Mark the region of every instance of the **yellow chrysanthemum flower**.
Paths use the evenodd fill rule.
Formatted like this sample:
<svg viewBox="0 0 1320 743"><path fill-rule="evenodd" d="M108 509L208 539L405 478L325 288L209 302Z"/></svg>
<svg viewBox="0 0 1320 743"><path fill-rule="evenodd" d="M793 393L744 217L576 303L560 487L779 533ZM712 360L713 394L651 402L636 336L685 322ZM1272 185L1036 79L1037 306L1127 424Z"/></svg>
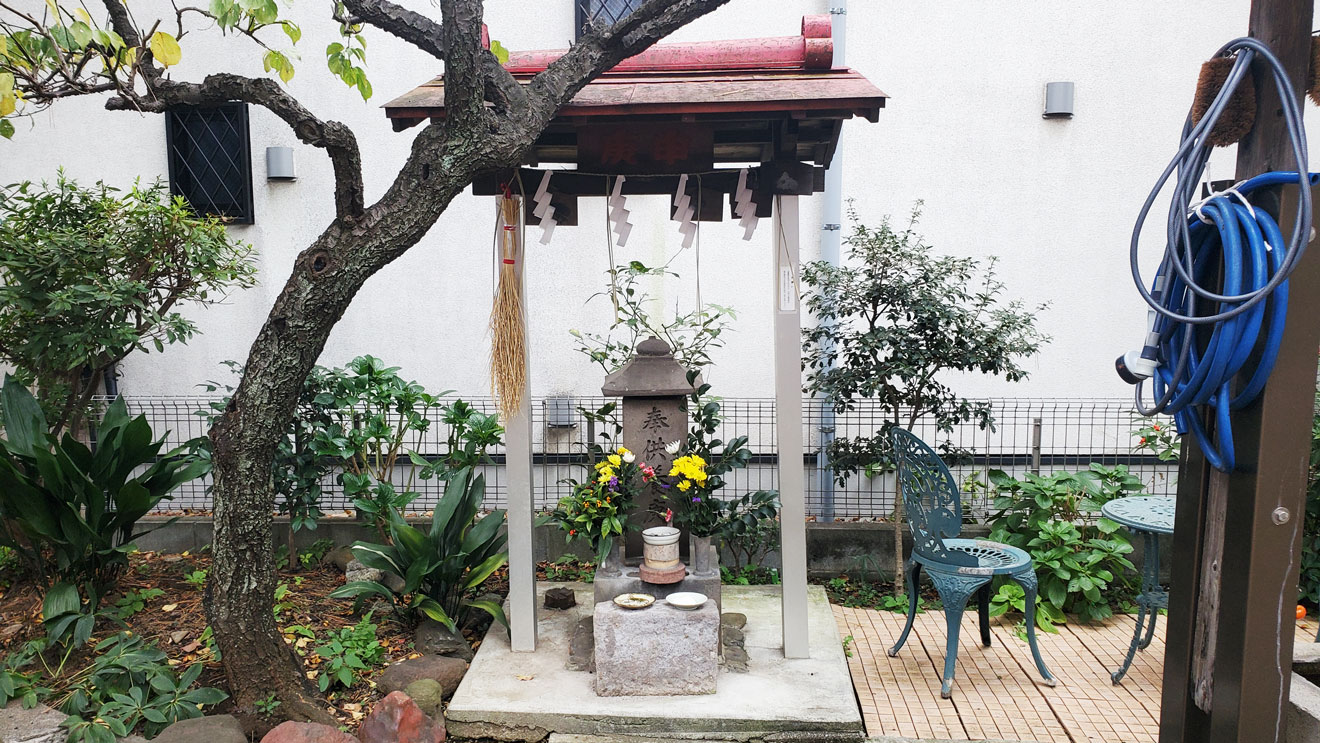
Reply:
<svg viewBox="0 0 1320 743"><path fill-rule="evenodd" d="M622 463L621 457L617 454L612 454L608 456L608 461L611 466L616 467L620 466Z"/></svg>
<svg viewBox="0 0 1320 743"><path fill-rule="evenodd" d="M688 480L684 480L677 485L678 489L685 492L692 487L692 481Z"/></svg>

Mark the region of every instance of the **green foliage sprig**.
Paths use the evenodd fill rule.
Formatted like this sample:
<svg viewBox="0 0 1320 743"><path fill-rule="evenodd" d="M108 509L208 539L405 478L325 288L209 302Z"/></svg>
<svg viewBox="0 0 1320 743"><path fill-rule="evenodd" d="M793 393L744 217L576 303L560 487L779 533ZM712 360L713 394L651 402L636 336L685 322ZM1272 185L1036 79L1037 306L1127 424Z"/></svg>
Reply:
<svg viewBox="0 0 1320 743"><path fill-rule="evenodd" d="M79 426L103 375L130 353L188 341L197 331L196 323L178 310L185 305L209 305L223 301L230 291L255 285L256 276L252 247L231 239L218 219L197 217L181 198L171 197L163 181L122 191L100 182L85 189L60 172L54 186L26 182L0 188L0 360L13 366L20 382L36 387L53 433Z"/></svg>
<svg viewBox="0 0 1320 743"><path fill-rule="evenodd" d="M369 612L353 626L342 628L330 634L326 643L314 650L324 661L318 677L318 687L323 694L334 684L350 689L359 677L384 661L385 649L377 638L377 625L371 622L371 613Z"/></svg>
<svg viewBox="0 0 1320 743"><path fill-rule="evenodd" d="M1306 506L1303 529L1302 557L1299 584L1299 600L1308 602L1314 605L1320 605L1320 391L1315 400L1316 412L1313 420L1312 437L1307 481Z"/></svg>
<svg viewBox="0 0 1320 743"><path fill-rule="evenodd" d="M1093 463L1088 471L1045 475L1027 474L1019 480L998 469L988 473L995 494L989 538L1024 550L1030 554L1040 583L1035 617L1038 628L1055 631L1053 625L1066 622L1065 613L1074 613L1084 621L1095 621L1112 616L1112 606L1126 599L1132 591L1131 571L1135 569L1128 557L1133 548L1118 523L1097 515L1101 506L1110 500L1140 493L1144 485L1123 466L1107 467ZM1017 585L1001 581L990 611L995 615L1019 608L1025 596Z"/></svg>
<svg viewBox="0 0 1320 743"><path fill-rule="evenodd" d="M676 360L686 369L698 369L710 363L710 353L723 345L722 335L727 331L736 315L731 308L710 304L685 313L676 313L672 320L664 320L662 314L655 311L654 302L643 286L646 279L661 279L679 276L664 267L648 267L637 260L609 270L609 289L592 296L588 301L609 296L615 303L615 318L606 333L589 333L574 329L570 332L576 340L577 349L608 373L615 371L628 361L641 341L650 337L660 338L668 344Z"/></svg>

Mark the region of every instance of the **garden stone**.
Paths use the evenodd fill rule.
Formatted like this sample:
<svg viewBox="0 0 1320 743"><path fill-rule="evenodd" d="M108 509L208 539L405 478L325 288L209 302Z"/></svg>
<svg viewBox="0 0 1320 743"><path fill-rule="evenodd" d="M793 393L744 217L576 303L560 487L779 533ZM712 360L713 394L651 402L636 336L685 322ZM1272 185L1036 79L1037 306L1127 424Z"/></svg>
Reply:
<svg viewBox="0 0 1320 743"><path fill-rule="evenodd" d="M364 581L373 582L380 582L384 575L383 571L365 566L359 561L355 559L347 564L345 571L346 582Z"/></svg>
<svg viewBox="0 0 1320 743"><path fill-rule="evenodd" d="M359 737L362 743L439 743L445 740L446 732L442 721L438 722L426 716L415 702L402 692L392 692L379 702L363 722L359 730Z"/></svg>
<svg viewBox="0 0 1320 743"><path fill-rule="evenodd" d="M433 719L441 719L443 712L443 701L446 695L444 687L437 681L428 678L418 680L411 683L404 689L404 693L413 700L424 713Z"/></svg>
<svg viewBox="0 0 1320 743"><path fill-rule="evenodd" d="M60 727L66 715L44 705L39 704L31 709L23 709L19 700L13 700L0 711L0 743L63 743L68 731Z"/></svg>
<svg viewBox="0 0 1320 743"><path fill-rule="evenodd" d="M594 619L590 615L579 620L574 632L570 643L569 656L566 666L567 670L578 671L594 672Z"/></svg>
<svg viewBox="0 0 1320 743"><path fill-rule="evenodd" d="M261 743L361 743L358 739L346 733L329 726L315 723L306 723L286 721L275 728L261 739Z"/></svg>
<svg viewBox="0 0 1320 743"><path fill-rule="evenodd" d="M544 605L546 609L562 610L571 608L576 605L576 600L575 593L572 589L563 587L556 587L546 590L544 600Z"/></svg>
<svg viewBox="0 0 1320 743"><path fill-rule="evenodd" d="M718 677L719 613L713 602L707 601L701 608L687 612L660 602L644 610L627 610L609 602L597 603L594 614L595 661L596 668L595 683L597 696L695 695L715 693Z"/></svg>
<svg viewBox="0 0 1320 743"><path fill-rule="evenodd" d="M385 694L404 690L414 682L425 679L433 680L441 686L444 699L450 697L457 688L467 670L467 663L459 658L435 655L426 655L406 660L388 666L377 680L378 688Z"/></svg>
<svg viewBox="0 0 1320 743"><path fill-rule="evenodd" d="M745 627L747 619L745 614L734 612L726 612L721 617L721 621L725 628L731 627L741 629Z"/></svg>
<svg viewBox="0 0 1320 743"><path fill-rule="evenodd" d="M394 593L402 593L405 586L405 580L394 573L386 572L382 574L381 582Z"/></svg>
<svg viewBox="0 0 1320 743"><path fill-rule="evenodd" d="M248 743L248 738L242 726L236 718L230 715L214 715L178 721L169 726L154 739L158 743L189 743L195 741L206 741L206 743Z"/></svg>
<svg viewBox="0 0 1320 743"><path fill-rule="evenodd" d="M723 653L723 664L726 671L734 673L746 673L749 669L749 657L746 651L743 647L739 646L732 647L726 646Z"/></svg>
<svg viewBox="0 0 1320 743"><path fill-rule="evenodd" d="M333 565L342 571L346 571L349 563L354 561L355 559L350 547L346 546L339 546L327 552L322 558L321 563L324 565Z"/></svg>
<svg viewBox="0 0 1320 743"><path fill-rule="evenodd" d="M146 739L141 736L136 735L132 735L124 738L119 738L117 743L147 743Z"/></svg>
<svg viewBox="0 0 1320 743"><path fill-rule="evenodd" d="M414 637L414 646L417 651L426 654L457 657L469 662L473 657L471 646L463 636L456 635L443 625L433 620L428 619L421 622L416 629Z"/></svg>
<svg viewBox="0 0 1320 743"><path fill-rule="evenodd" d="M726 625L723 629L722 634L722 641L725 648L736 647L744 647L745 643L745 636L743 630L736 627Z"/></svg>

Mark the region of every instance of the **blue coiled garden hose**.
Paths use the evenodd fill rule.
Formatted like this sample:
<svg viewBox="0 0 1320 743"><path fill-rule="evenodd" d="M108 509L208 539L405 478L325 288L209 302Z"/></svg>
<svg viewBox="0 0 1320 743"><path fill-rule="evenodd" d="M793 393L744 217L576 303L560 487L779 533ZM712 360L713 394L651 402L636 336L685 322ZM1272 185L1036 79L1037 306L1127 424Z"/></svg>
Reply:
<svg viewBox="0 0 1320 743"><path fill-rule="evenodd" d="M1144 347L1119 358L1117 367L1124 380L1136 385L1136 407L1143 415L1172 414L1180 434L1194 434L1209 464L1225 472L1236 468L1230 412L1252 403L1266 385L1281 343L1287 310L1287 279L1311 240L1311 186L1320 183L1320 174L1307 173L1307 146L1298 104L1284 67L1266 45L1249 37L1227 43L1216 55L1237 57L1221 90L1199 123L1188 116L1178 151L1146 198L1133 231L1130 252L1131 271L1138 290L1150 307L1148 333ZM1197 192L1212 148L1205 138L1254 60L1264 61L1279 92L1297 171L1264 173L1199 201ZM1139 238L1144 221L1163 187L1176 174L1166 229L1167 239L1163 258L1149 291L1138 267ZM1273 216L1250 203L1251 194L1261 188L1298 183L1296 217L1287 243ZM1144 379L1151 379L1152 402L1146 402ZM1232 380L1246 377L1234 393ZM1205 420L1213 420L1213 436Z"/></svg>

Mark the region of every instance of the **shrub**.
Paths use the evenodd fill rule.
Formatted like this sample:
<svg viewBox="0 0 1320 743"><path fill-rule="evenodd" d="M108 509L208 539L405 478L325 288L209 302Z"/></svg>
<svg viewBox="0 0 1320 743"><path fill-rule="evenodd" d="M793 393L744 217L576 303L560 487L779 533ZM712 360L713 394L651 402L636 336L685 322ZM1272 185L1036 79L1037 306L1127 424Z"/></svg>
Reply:
<svg viewBox="0 0 1320 743"><path fill-rule="evenodd" d="M388 524L392 544L354 543L352 553L366 566L389 572L405 578L401 594L408 599L402 605L445 625L454 633L472 609L478 609L507 624L502 607L494 601L476 599L477 588L497 569L507 562L506 536L499 530L505 519L505 510L496 510L476 520L485 492L484 477L465 469L453 474L447 482L445 493L435 507L429 532L423 532L407 524L397 510L390 509ZM380 583L356 580L332 592L330 596L356 598L359 602L372 594L397 602L394 593Z"/></svg>
<svg viewBox="0 0 1320 743"><path fill-rule="evenodd" d="M1135 569L1128 557L1133 548L1118 523L1106 518L1095 518L1100 507L1108 500L1140 492L1143 484L1122 466L1110 468L1095 464L1086 472L1045 475L1028 474L1018 480L997 469L989 472L994 497L990 539L1023 549L1031 555L1039 583L1036 622L1043 629L1052 630L1052 624L1066 622L1065 612L1076 614L1087 622L1112 616L1112 604L1129 597L1132 587L1129 572ZM1001 580L992 610L997 616L1011 608L1020 609L1024 598L1019 587Z"/></svg>
<svg viewBox="0 0 1320 743"><path fill-rule="evenodd" d="M122 192L100 182L86 189L60 174L54 187L27 182L0 188L0 361L13 365L20 382L37 387L52 433L78 426L102 376L130 353L186 341L197 332L195 323L178 310L185 304L207 305L223 301L230 290L254 286L256 271L251 246L232 240L218 219L197 217L180 197L170 197L163 181Z"/></svg>
<svg viewBox="0 0 1320 743"><path fill-rule="evenodd" d="M165 439L155 440L145 416L129 418L122 397L110 405L98 429L99 443L94 452L68 434L59 439L49 433L41 408L33 396L12 377L7 377L0 393L0 408L4 411L7 439L0 442L0 542L16 551L44 584L55 578L86 588L93 609L126 565L135 538L151 531L135 532L137 521L181 484L205 474L210 464L176 449L159 456Z"/></svg>

